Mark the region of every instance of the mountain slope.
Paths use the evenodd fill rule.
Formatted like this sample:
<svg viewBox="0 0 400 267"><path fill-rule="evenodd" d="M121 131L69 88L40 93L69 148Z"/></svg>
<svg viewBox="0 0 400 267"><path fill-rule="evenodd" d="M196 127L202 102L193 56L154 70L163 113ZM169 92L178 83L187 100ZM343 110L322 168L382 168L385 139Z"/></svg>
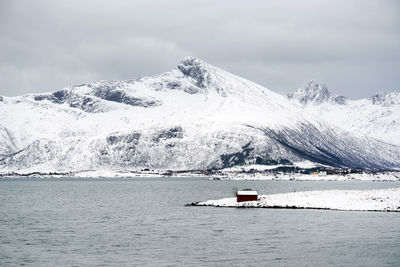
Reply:
<svg viewBox="0 0 400 267"><path fill-rule="evenodd" d="M307 91L303 89L297 89L294 93L287 96L290 100L303 105L305 112L314 114L324 120L348 131L361 133L388 143L400 145L400 92L396 91L390 92L383 91L378 93L370 98L355 100L347 99L343 102L332 101L332 98L324 98L324 100L316 102L312 101L315 95L332 95L324 85L318 84L319 91L308 94L300 94ZM314 80L310 83L316 83ZM307 88L308 84L304 86Z"/></svg>
<svg viewBox="0 0 400 267"><path fill-rule="evenodd" d="M16 97L4 97L0 104L0 123L2 127L0 146L0 168L4 170L61 171L96 169L108 169L121 170L145 168L184 170L215 169L251 163L262 164L273 164L297 162L306 160L337 167L384 169L398 168L400 164L399 147L385 143L357 134L344 131L303 110L300 104L293 103L284 97L261 86L224 71L195 58L187 57L174 69L158 76L126 81L103 81L80 85L49 93Z"/></svg>

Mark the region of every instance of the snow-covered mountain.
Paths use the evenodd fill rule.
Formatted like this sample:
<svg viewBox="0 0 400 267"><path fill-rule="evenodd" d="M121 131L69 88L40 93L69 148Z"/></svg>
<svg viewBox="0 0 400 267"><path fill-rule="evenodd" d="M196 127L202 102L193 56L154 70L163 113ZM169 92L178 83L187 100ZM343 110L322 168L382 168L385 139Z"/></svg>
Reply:
<svg viewBox="0 0 400 267"><path fill-rule="evenodd" d="M382 142L356 132L349 132L320 119L296 103L259 85L231 74L192 57L187 57L175 69L157 76L125 81L103 81L79 85L54 92L13 97L2 97L0 104L0 168L4 171L71 171L95 169L131 170L145 168L184 170L194 170L215 169L245 164L288 164L305 161L340 167L387 169L400 167L400 150L398 146Z"/></svg>
<svg viewBox="0 0 400 267"><path fill-rule="evenodd" d="M296 100L304 105L311 104L317 105L328 102L328 103L345 104L347 100L346 97L330 93L325 85L321 84L314 80L312 80L305 84L303 88L299 88L293 93L288 93L287 98L291 100Z"/></svg>
<svg viewBox="0 0 400 267"><path fill-rule="evenodd" d="M302 88L298 89L293 93L287 95L287 98L295 102L303 105L305 112L312 113L324 120L348 131L361 133L374 138L393 144L400 145L400 91L382 91L367 99L352 100L344 97L340 97L345 101L336 101L337 96L328 91L327 87L312 80ZM318 97L318 101L315 101L317 95L322 97ZM312 90L309 89L311 86Z"/></svg>

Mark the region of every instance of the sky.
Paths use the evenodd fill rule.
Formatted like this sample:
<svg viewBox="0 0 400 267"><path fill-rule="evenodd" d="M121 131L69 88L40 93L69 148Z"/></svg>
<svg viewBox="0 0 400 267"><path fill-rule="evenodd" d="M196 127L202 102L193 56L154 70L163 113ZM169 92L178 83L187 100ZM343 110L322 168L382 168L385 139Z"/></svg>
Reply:
<svg viewBox="0 0 400 267"><path fill-rule="evenodd" d="M368 97L382 90L400 90L400 1L378 0L351 0L279 1L193 0L189 1L163 0L146 1L104 0L42 0L0 0L0 95L11 96L52 91L76 84L100 80L124 80L155 75L171 70L186 56L198 57L211 64L258 83L272 90L283 94L293 91L312 79L324 83L332 92L354 98Z"/></svg>

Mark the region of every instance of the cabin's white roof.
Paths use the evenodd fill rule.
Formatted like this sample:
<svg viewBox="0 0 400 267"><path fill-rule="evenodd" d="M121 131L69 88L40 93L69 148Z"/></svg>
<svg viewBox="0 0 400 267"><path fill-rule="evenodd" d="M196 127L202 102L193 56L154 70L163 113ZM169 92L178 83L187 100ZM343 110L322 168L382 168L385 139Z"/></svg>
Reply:
<svg viewBox="0 0 400 267"><path fill-rule="evenodd" d="M258 195L257 192L258 191L237 191L237 195Z"/></svg>

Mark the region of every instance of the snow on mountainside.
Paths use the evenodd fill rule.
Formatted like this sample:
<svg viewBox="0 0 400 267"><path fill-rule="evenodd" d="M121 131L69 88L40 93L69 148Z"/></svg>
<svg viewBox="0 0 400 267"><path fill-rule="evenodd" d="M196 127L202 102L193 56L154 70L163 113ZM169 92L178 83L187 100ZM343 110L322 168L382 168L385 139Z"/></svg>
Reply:
<svg viewBox="0 0 400 267"><path fill-rule="evenodd" d="M380 105L386 107L392 106L395 105L400 105L400 91L391 91L393 92L387 91L383 91L379 92L370 98L372 102L372 104L376 105Z"/></svg>
<svg viewBox="0 0 400 267"><path fill-rule="evenodd" d="M314 80L311 80L302 88L297 89L294 93L287 94L287 98L296 100L302 104L321 104L327 102L341 104L345 104L347 100L344 96L340 96L333 94L329 91L325 85L321 84Z"/></svg>
<svg viewBox="0 0 400 267"><path fill-rule="evenodd" d="M382 91L368 99L353 100L347 99L344 102L332 101L332 97L328 97L318 98L322 101L313 101L316 95L332 96L333 94L328 91L325 85L317 84L314 80L304 86L309 89L309 84L314 84L315 91L310 90L300 89L296 90L293 94L288 94L287 98L295 102L303 104L305 111L312 113L322 119L346 130L352 132L358 132L389 143L400 145L400 91L387 92Z"/></svg>
<svg viewBox="0 0 400 267"><path fill-rule="evenodd" d="M387 169L400 167L399 147L381 142L355 133L350 133L331 125L304 111L300 105L289 101L284 97L261 86L224 71L195 58L187 57L175 69L157 76L125 81L103 81L79 85L49 93L4 98L0 103L0 168L4 171L38 171L119 170L131 170L143 168L186 170L216 169L246 164L288 164L306 160L336 167Z"/></svg>

